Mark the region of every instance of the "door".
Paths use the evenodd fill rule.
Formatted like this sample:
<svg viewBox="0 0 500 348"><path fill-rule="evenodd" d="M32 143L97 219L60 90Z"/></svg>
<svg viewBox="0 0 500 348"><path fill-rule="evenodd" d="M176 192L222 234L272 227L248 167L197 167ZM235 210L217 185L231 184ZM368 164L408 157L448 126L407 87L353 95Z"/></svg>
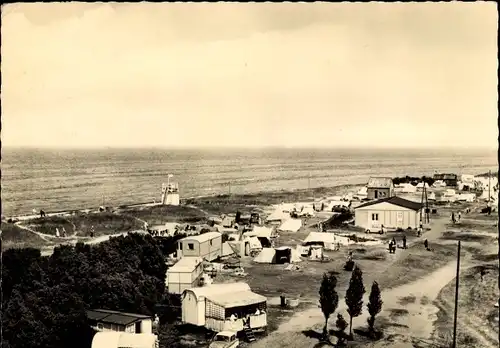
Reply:
<svg viewBox="0 0 500 348"><path fill-rule="evenodd" d="M397 212L397 228L403 228L403 212Z"/></svg>
<svg viewBox="0 0 500 348"><path fill-rule="evenodd" d="M135 333L137 334L141 333L141 322L139 321L140 322L136 322L135 325Z"/></svg>
<svg viewBox="0 0 500 348"><path fill-rule="evenodd" d="M374 198L377 199L378 197L378 190L375 190L374 193Z"/></svg>

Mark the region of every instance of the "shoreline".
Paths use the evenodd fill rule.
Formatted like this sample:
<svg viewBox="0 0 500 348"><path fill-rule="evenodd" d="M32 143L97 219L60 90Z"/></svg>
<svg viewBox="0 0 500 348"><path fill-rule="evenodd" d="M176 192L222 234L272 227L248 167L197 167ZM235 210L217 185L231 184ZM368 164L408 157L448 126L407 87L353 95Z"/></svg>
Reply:
<svg viewBox="0 0 500 348"><path fill-rule="evenodd" d="M183 198L182 197L180 206L186 205L186 201L195 200L202 200L220 198L256 197L270 195L268 196L279 195L291 195L310 192L314 196L316 191L341 190L350 189L365 185L362 183L358 183L356 184L345 184L330 186L315 187L308 189L302 189L286 190L286 189L266 191L262 191L250 193L241 193L233 194L221 193L209 195L200 195ZM45 217L70 215L75 212L84 213L82 212L95 213L99 212L99 207L93 206L95 207L90 207L74 209L70 209L51 211L45 211ZM161 204L155 201L147 202L124 204L116 206L108 206L113 210L159 205ZM7 216L2 216L2 221L6 221L10 219L22 221L40 218L40 213L35 214L26 214ZM311 199L319 199L322 197L316 197L318 198L311 197Z"/></svg>

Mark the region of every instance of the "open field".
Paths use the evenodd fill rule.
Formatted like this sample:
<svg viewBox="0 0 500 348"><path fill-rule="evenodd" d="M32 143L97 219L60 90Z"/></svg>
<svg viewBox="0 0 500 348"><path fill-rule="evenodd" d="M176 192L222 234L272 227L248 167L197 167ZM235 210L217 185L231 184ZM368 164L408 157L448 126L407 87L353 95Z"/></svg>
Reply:
<svg viewBox="0 0 500 348"><path fill-rule="evenodd" d="M67 216L50 216L24 221L22 225L41 233L55 236L57 227L62 237L64 229L67 236L89 236L92 230L95 237L99 236L141 229L144 225L132 216L122 215L106 212L99 213L79 214Z"/></svg>
<svg viewBox="0 0 500 348"><path fill-rule="evenodd" d="M361 185L342 185L344 186L314 188L309 190L281 191L239 195L221 195L209 197L191 198L183 201L184 204L193 205L211 214L219 215L220 214L233 214L238 210L244 213L249 213L255 209L257 210L263 206L267 206L284 202L289 202L310 201L314 198L318 199L324 197L343 194L348 190L356 191Z"/></svg>
<svg viewBox="0 0 500 348"><path fill-rule="evenodd" d="M27 247L40 248L52 245L52 243L42 238L38 235L25 230L13 224L9 223L1 222L2 240L2 248L3 250L11 248L29 248Z"/></svg>
<svg viewBox="0 0 500 348"><path fill-rule="evenodd" d="M146 221L150 225L159 224L163 224L166 222L193 223L201 223L206 221L207 214L203 211L194 207L186 206L182 206L151 205L153 206L148 206L129 208L119 210L117 213L123 216L127 216L135 218L139 220ZM139 228L143 228L142 224Z"/></svg>

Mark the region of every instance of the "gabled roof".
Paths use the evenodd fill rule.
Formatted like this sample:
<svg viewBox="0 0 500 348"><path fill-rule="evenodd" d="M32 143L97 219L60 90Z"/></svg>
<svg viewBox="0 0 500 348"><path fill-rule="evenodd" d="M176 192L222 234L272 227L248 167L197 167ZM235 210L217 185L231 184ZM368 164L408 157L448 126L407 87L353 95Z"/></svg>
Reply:
<svg viewBox="0 0 500 348"><path fill-rule="evenodd" d="M188 257L184 256L174 265L167 270L167 273L176 273L193 272L203 261L204 260L200 257L196 257L192 256Z"/></svg>
<svg viewBox="0 0 500 348"><path fill-rule="evenodd" d="M222 236L222 234L218 232L207 232L199 235L196 235L183 238L182 241L188 241L195 240L201 243L205 242L209 240L217 238Z"/></svg>
<svg viewBox="0 0 500 348"><path fill-rule="evenodd" d="M394 197L390 197L368 202L360 205L355 208L356 209L357 209L377 204L386 202L394 205L413 210L418 211L424 206L420 203L408 200L401 198L402 197L392 196Z"/></svg>
<svg viewBox="0 0 500 348"><path fill-rule="evenodd" d="M368 185L366 185L370 188L389 188L391 187L393 183L391 178L387 177L371 177L369 180Z"/></svg>
<svg viewBox="0 0 500 348"><path fill-rule="evenodd" d="M99 309L93 309L91 310L87 310L87 316L89 320L107 323L122 325L128 325L141 320L147 319L151 319L153 317L144 315L114 311L113 310Z"/></svg>

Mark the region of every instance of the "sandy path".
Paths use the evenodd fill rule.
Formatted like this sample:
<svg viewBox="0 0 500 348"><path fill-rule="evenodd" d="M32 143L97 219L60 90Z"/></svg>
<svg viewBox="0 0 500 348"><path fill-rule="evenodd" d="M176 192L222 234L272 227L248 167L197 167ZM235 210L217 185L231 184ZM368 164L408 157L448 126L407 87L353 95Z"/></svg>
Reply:
<svg viewBox="0 0 500 348"><path fill-rule="evenodd" d="M434 329L433 324L437 317L438 308L431 303L437 298L440 290L454 278L456 269L456 263L452 262L425 277L415 281L383 292L382 297L384 303L381 315L387 318L401 327L391 327L386 331L386 335L393 334L407 336L410 326L412 338L429 339ZM263 347L285 347L292 346L304 348L315 345L317 341L312 342L303 335L302 331L311 329L319 332L323 326L324 320L321 310L317 307L306 310L296 314L287 322L280 325L277 331L251 345L252 348ZM368 302L369 288L365 296L362 315L353 319L353 328L365 327L368 316L366 306ZM330 321L330 328L334 328L334 321L337 313L341 313L347 320L348 316L344 299L340 298L339 307L335 314ZM395 310L406 310L409 314L400 316L396 319L391 315ZM413 297L414 301L404 304L399 303L403 297ZM388 342L384 342L383 346L388 348L392 345ZM401 347L401 340L394 346Z"/></svg>

